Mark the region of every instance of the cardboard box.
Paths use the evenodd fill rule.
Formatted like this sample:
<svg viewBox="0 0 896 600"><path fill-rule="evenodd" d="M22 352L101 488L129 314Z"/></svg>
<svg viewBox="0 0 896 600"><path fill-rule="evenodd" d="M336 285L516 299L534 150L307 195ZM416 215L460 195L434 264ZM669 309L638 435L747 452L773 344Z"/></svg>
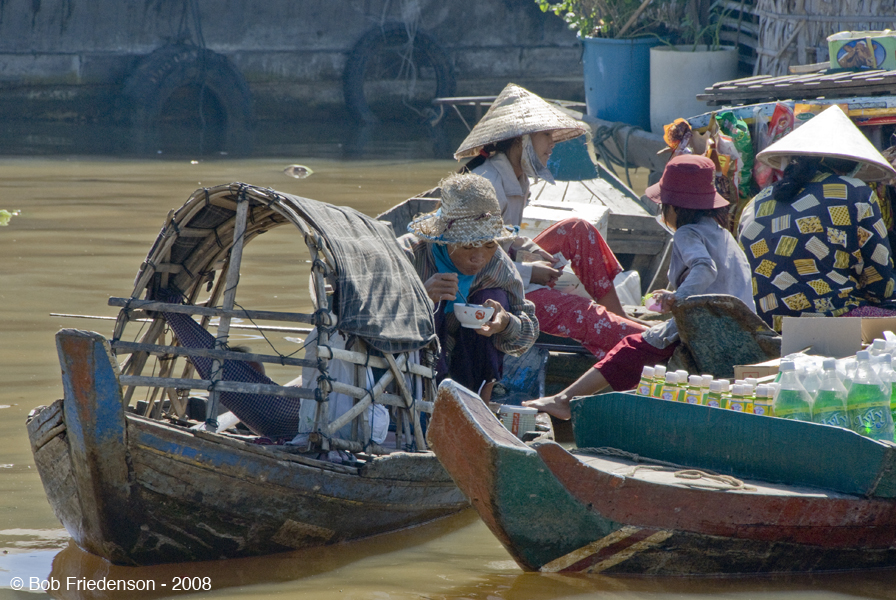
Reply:
<svg viewBox="0 0 896 600"><path fill-rule="evenodd" d="M889 30L882 31L846 31L837 33L827 38L829 50L831 68L857 69L862 70L882 69L891 70L896 69L896 32Z"/></svg>
<svg viewBox="0 0 896 600"><path fill-rule="evenodd" d="M752 378L773 380L775 375L779 372L780 359L774 359L766 362L749 365L736 365L734 368L734 378L739 379Z"/></svg>
<svg viewBox="0 0 896 600"><path fill-rule="evenodd" d="M782 328L782 357L794 352L805 351L816 355L840 358L853 355L876 338L883 338L883 331L896 331L896 317L865 318L849 317L784 317Z"/></svg>

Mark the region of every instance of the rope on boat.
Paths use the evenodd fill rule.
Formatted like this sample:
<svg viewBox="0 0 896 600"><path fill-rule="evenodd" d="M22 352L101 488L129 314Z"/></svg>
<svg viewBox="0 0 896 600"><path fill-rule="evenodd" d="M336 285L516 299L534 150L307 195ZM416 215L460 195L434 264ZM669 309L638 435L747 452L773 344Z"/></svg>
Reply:
<svg viewBox="0 0 896 600"><path fill-rule="evenodd" d="M615 165L625 168L626 180L630 189L632 186L629 171L630 168L637 168L637 165L628 163L628 146L629 138L634 131L643 129L640 127L623 123L617 123L611 127L607 126L599 126L594 134L592 142L593 144L611 172L616 176ZM611 152L604 142L611 139L618 145L615 138L616 133L624 128L628 128L624 140L623 149L623 153L621 157Z"/></svg>
<svg viewBox="0 0 896 600"><path fill-rule="evenodd" d="M626 476L633 477L638 470L649 470L665 472L673 472L675 477L681 479L689 480L693 482L682 482L682 485L699 489L729 491L739 490L748 491L756 491L757 487L748 485L733 476L722 475L709 471L700 470L687 467L670 462L643 457L637 454L610 447L588 447L571 450L572 455L596 455L615 456L628 459L634 462L645 463L650 463L650 465L640 465L633 468ZM715 485L701 481L705 479L720 485Z"/></svg>

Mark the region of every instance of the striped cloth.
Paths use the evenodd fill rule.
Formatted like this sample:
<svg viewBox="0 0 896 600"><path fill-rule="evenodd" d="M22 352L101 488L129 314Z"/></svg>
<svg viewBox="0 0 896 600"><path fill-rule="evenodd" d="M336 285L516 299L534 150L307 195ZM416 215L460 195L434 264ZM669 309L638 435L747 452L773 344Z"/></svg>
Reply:
<svg viewBox="0 0 896 600"><path fill-rule="evenodd" d="M351 208L335 206L295 196L283 195L326 240L337 264L336 300L337 304L338 328L342 332L359 336L374 348L383 352L393 353L414 351L424 347L436 338L431 303L422 284L396 242L394 233L390 225L367 216Z"/></svg>

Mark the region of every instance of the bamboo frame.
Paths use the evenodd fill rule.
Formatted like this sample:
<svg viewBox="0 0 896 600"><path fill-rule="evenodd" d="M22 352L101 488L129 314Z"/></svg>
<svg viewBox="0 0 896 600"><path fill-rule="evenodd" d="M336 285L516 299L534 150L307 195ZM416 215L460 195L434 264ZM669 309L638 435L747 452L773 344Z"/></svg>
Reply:
<svg viewBox="0 0 896 600"><path fill-rule="evenodd" d="M109 305L120 307L111 343L114 354L129 355L122 367L121 383L125 388L125 404L129 404L137 387L150 387L148 409L153 418L162 418L160 395L169 400L176 415L182 418L186 411L186 397L190 390L210 390L209 415L216 415L215 399L222 391L315 399L314 389L222 381L219 366L226 359L314 368L321 372L314 439L321 450L338 449L352 452L380 454L387 451L369 441L371 428L366 409L373 403L391 406L396 423L396 448L403 449L410 440L419 451L427 449L422 433L420 411L431 412L435 388L433 367L412 362L406 353L382 357L368 354L360 341L351 351L331 347L329 328L337 326L327 282L335 271L336 263L324 239L308 225L287 198L274 192L240 184L232 184L195 192L181 209L170 212L152 251L141 266L130 298L110 298ZM312 264L313 299L318 310L313 314L235 309L242 249L251 239L271 228L289 223L298 228L310 253ZM313 324L314 329L257 326L261 329L308 333L317 330L317 361L273 355L235 352L226 348L232 318ZM166 324L159 312L174 312L200 317L200 324L208 330L211 317L219 317L215 349L185 348L175 340L168 345L163 338ZM198 355L214 359L211 378L207 380L195 378L192 363L184 361L183 377L171 377L178 359ZM341 393L355 399L354 407L336 419L327 423L329 392ZM327 376L330 360L340 360L355 365L353 382L330 381ZM155 297L155 289L178 289L187 304L176 304L144 299ZM124 333L131 321L147 327L139 341L124 341ZM386 371L371 389L367 389L367 366ZM155 377L142 374L152 356L164 366ZM336 439L333 434L351 422L351 440ZM204 285L214 285L206 302L197 302ZM203 227L191 226L197 215L202 215ZM225 209L216 213L201 212L209 206ZM415 397L415 390L422 390L422 397ZM404 377L410 377L412 385L408 386ZM219 218L216 226L209 218ZM174 255L180 262L171 262Z"/></svg>

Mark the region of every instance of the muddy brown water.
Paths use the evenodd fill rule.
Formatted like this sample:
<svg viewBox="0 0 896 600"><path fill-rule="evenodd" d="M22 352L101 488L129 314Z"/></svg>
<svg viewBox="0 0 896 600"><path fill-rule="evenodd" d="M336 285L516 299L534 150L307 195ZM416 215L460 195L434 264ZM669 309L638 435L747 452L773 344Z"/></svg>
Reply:
<svg viewBox="0 0 896 600"><path fill-rule="evenodd" d="M356 208L373 215L434 184L456 166L449 160L355 160L276 158L198 160L137 160L57 157L31 158L0 157L0 209L22 211L0 230L0 599L48 595L58 598L153 598L193 596L239 598L477 599L648 598L830 598L849 597L896 598L896 576L892 572L806 577L703 579L630 579L524 574L471 510L423 527L348 544L261 558L137 568L116 567L78 549L53 515L32 461L24 423L30 409L61 397L62 391L53 335L64 326L111 333L110 321L52 317L51 313L115 316L106 299L129 294L138 268L170 209L179 207L197 187L240 181ZM303 311L309 308L304 245L285 226L260 237L247 248L239 300L260 309ZM155 590L112 592L77 590L103 578L132 581L135 587L155 586ZM285 176L282 169L297 162L309 166L315 174L300 180ZM296 342L272 336L269 341L278 349L290 352ZM268 341L245 335L246 343L263 352ZM14 579L22 577L26 592L13 590ZM175 591L172 586L189 580L190 591ZM280 381L291 373L272 371L272 377ZM39 586L60 587L47 593Z"/></svg>

